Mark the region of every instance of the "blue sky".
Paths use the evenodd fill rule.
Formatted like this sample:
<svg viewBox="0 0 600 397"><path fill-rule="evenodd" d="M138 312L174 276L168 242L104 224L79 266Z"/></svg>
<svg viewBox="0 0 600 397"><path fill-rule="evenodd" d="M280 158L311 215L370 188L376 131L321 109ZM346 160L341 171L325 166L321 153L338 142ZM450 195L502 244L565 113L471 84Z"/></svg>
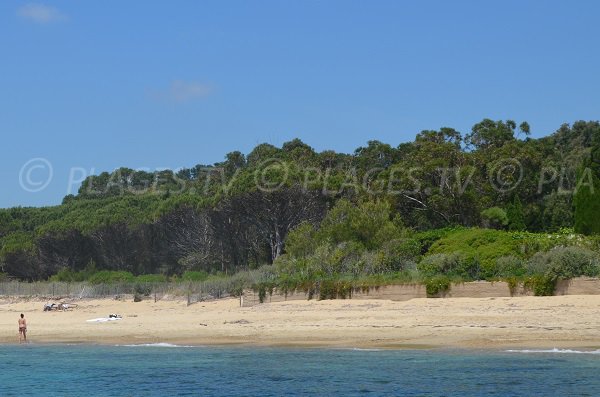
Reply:
<svg viewBox="0 0 600 397"><path fill-rule="evenodd" d="M451 126L465 133L482 118L528 120L534 136L548 135L564 123L599 118L600 33L597 21L600 10L599 2L517 1L306 1L104 1L0 2L0 129L3 149L0 157L1 207L52 205L77 188L74 182L86 173L96 173L122 166L154 170L220 162L226 152L237 150L247 153L258 143L267 142L278 145L297 136L315 148L350 152L374 138L394 145L413 139L420 130ZM22 167L36 157L47 160L29 163L29 169Z"/></svg>

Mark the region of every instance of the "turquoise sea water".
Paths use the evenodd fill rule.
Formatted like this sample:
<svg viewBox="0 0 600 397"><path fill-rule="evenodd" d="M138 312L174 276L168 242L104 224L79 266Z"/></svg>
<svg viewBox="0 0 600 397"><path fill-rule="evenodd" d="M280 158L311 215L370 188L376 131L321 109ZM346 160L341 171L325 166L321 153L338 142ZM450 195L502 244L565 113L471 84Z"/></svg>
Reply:
<svg viewBox="0 0 600 397"><path fill-rule="evenodd" d="M0 396L294 396L585 396L600 396L600 355L598 351L585 354L569 351L517 351L511 352L423 350L370 351L360 350L247 348L179 347L167 345L131 346L32 345L0 346Z"/></svg>

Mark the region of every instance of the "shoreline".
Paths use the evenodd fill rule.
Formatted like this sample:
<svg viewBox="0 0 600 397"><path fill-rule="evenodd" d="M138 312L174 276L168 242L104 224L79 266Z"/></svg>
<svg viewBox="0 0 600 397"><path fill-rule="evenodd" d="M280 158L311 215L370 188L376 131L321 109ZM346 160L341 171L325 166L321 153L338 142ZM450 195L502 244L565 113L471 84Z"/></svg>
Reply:
<svg viewBox="0 0 600 397"><path fill-rule="evenodd" d="M587 346L575 347L571 346L559 347L520 346L511 348L507 347L477 347L409 345L389 347L357 347L347 346L283 344L275 345L244 343L189 344L177 344L165 342L129 344L117 344L98 342L39 342L35 341L25 344L0 342L0 348L21 346L25 348L48 347L76 347L139 348L192 349L207 349L214 350L245 349L254 351L262 349L269 350L294 350L301 351L306 350L374 352L409 351L417 351L439 353L470 353L493 354L508 353L531 354L569 354L600 355L600 346Z"/></svg>
<svg viewBox="0 0 600 397"><path fill-rule="evenodd" d="M263 304L250 307L239 307L239 299L233 298L187 305L184 299L134 302L110 299L80 300L77 308L62 312L43 312L44 300L0 298L0 345L18 344L17 317L23 311L28 322L28 338L32 344L137 345L161 343L203 347L233 347L364 349L398 350L407 349L531 350L548 349L596 350L600 348L600 294L543 297L414 299L400 302L385 300L359 300L289 301ZM107 317L111 312L123 315L119 321L91 322L87 320Z"/></svg>

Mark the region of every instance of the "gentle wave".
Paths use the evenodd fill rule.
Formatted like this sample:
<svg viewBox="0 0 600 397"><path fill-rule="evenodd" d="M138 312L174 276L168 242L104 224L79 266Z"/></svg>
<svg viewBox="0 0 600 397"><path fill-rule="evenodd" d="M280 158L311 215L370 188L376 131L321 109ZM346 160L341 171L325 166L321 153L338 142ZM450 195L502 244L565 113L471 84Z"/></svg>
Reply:
<svg viewBox="0 0 600 397"><path fill-rule="evenodd" d="M382 351L385 349L371 348L351 348L352 351L356 351L371 352L375 352Z"/></svg>
<svg viewBox="0 0 600 397"><path fill-rule="evenodd" d="M196 347L198 346L184 345L179 345L168 343L148 343L144 344L132 344L120 345L116 345L114 346L121 347L160 347L179 348L191 348Z"/></svg>
<svg viewBox="0 0 600 397"><path fill-rule="evenodd" d="M600 350L580 351L581 350L563 349L554 348L552 349L534 349L512 350L506 350L506 352L515 353L545 353L566 354L593 354L595 355L600 354Z"/></svg>

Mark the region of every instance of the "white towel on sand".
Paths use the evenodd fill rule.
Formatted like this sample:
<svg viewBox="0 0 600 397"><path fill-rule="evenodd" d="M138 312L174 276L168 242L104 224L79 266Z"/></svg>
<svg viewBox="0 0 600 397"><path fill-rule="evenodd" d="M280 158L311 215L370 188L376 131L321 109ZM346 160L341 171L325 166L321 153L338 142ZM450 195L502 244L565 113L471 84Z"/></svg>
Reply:
<svg viewBox="0 0 600 397"><path fill-rule="evenodd" d="M121 317L114 317L108 318L108 317L106 318L98 318L94 319L86 320L86 322L105 322L112 321L121 320Z"/></svg>

